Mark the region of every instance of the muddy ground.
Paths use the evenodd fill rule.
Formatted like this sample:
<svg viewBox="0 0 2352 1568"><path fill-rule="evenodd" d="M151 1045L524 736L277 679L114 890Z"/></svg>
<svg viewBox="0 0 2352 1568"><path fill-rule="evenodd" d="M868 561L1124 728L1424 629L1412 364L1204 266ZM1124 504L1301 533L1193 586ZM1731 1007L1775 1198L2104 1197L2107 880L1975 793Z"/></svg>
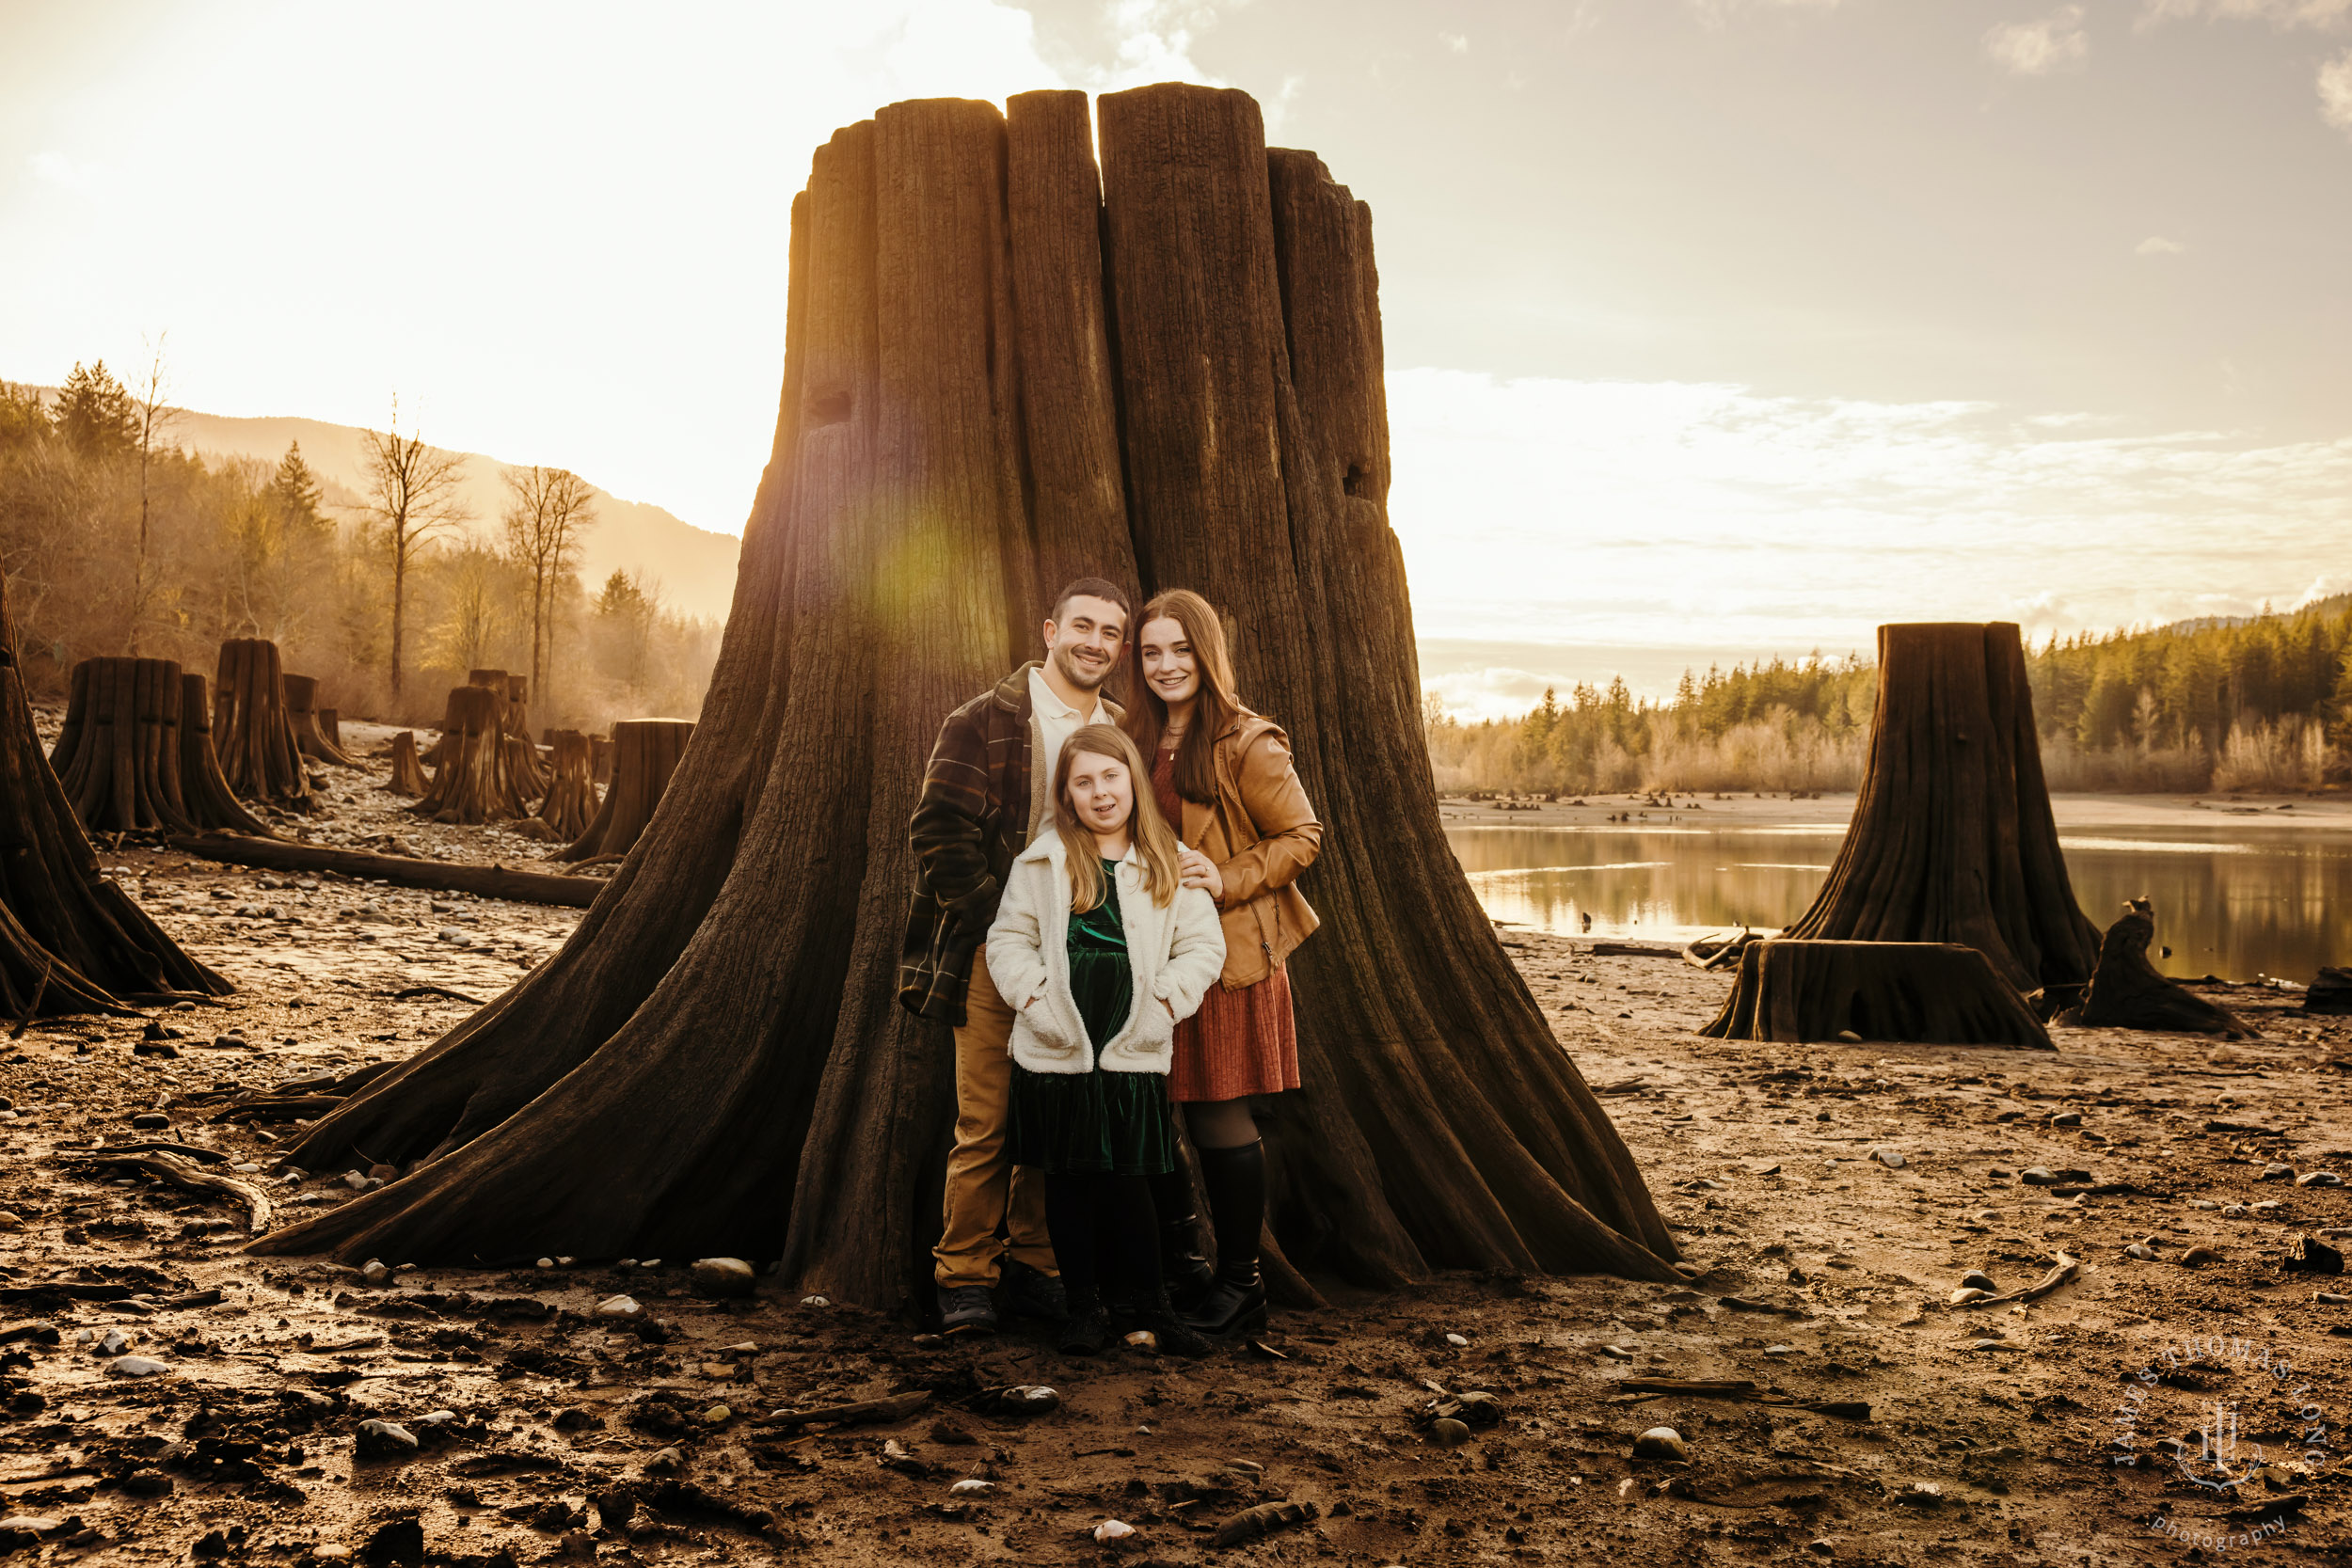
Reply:
<svg viewBox="0 0 2352 1568"><path fill-rule="evenodd" d="M423 985L486 1000L560 943L578 912L230 868L129 846L103 859L178 938L241 987L226 1003L141 1020L37 1022L0 1058L0 1546L28 1561L463 1561L1496 1563L1566 1561L2103 1562L2352 1552L2343 1465L2352 1408L2352 1285L2281 1270L2294 1239L2352 1236L2352 1196L2312 1175L2352 1171L2352 1021L2305 1018L2291 991L2209 988L2263 1032L2242 1042L2061 1029L2058 1053L1881 1045L1729 1045L1695 1037L1727 985L1676 959L1507 931L1515 959L1647 1172L1697 1276L1682 1286L1446 1275L1393 1297L1324 1281L1327 1306L1281 1312L1265 1345L1193 1363L1123 1351L1096 1361L1061 1358L1039 1332L942 1345L899 1316L777 1295L718 1302L691 1293L683 1265L399 1270L379 1285L329 1263L244 1257L242 1208L90 1164L102 1147L154 1139L200 1146L287 1215L343 1200L347 1175L278 1170L272 1125L238 1119L243 1101L416 1050L470 1010ZM336 771L330 837L420 836L362 774ZM928 1407L883 1424L792 1427L771 1414L927 1389ZM1502 1417L1449 1448L1420 1425L1435 1399L1483 1389ZM2004 1292L2035 1284L2063 1257L2080 1271L2039 1300L1954 1308L1946 1300L1973 1268ZM1300 1505L1261 1540L1217 1547L1216 1527L1262 1501ZM421 1440L413 1455L360 1457L359 1426L380 1418ZM520 841L481 832L418 846L516 863ZM1046 1385L1059 1408L1022 1418L998 1413L985 1390ZM1666 1425L1687 1442L1687 1461L1633 1456L1635 1435ZM1744 1383L1714 1394L1627 1392L1641 1376ZM596 1316L620 1292L642 1305L639 1323Z"/></svg>

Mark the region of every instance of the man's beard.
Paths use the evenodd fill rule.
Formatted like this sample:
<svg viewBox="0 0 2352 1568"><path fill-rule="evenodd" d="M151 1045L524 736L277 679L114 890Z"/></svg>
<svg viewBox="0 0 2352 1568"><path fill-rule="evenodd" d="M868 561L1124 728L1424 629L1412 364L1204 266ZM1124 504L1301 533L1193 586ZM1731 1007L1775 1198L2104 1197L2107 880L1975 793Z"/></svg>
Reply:
<svg viewBox="0 0 2352 1568"><path fill-rule="evenodd" d="M1076 664L1073 649L1057 647L1052 655L1056 668L1071 685L1085 692L1096 690L1110 678L1116 667L1115 659L1104 659L1098 673L1090 673Z"/></svg>

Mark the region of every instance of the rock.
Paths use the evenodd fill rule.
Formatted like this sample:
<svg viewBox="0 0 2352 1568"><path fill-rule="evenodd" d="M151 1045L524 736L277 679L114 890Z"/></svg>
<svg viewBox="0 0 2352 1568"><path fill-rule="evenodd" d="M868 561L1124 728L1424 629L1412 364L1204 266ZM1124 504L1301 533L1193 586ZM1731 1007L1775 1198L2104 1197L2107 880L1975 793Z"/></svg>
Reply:
<svg viewBox="0 0 2352 1568"><path fill-rule="evenodd" d="M1117 1519L1107 1519L1097 1526L1091 1533L1094 1540L1099 1544L1108 1544L1120 1541L1135 1534L1133 1528Z"/></svg>
<svg viewBox="0 0 2352 1568"><path fill-rule="evenodd" d="M2312 1235L2303 1235L2296 1238L2290 1245L2281 1266L2287 1272L2334 1275L2344 1274L2344 1255L2334 1247Z"/></svg>
<svg viewBox="0 0 2352 1568"><path fill-rule="evenodd" d="M344 1173L341 1180L342 1183L356 1192L367 1190L370 1179L365 1173L357 1169L353 1169Z"/></svg>
<svg viewBox="0 0 2352 1568"><path fill-rule="evenodd" d="M986 1406L997 1414L1011 1416L1032 1416L1047 1413L1060 1406L1061 1398L1057 1390L1045 1386L1012 1386L995 1391L985 1399Z"/></svg>
<svg viewBox="0 0 2352 1568"><path fill-rule="evenodd" d="M388 1522L375 1530L360 1553L360 1560L372 1568L421 1568L426 1554L421 1521L414 1516Z"/></svg>
<svg viewBox="0 0 2352 1568"><path fill-rule="evenodd" d="M2019 1180L2027 1185L2045 1186L2058 1184L2058 1179L2047 1167L2032 1166L2019 1172Z"/></svg>
<svg viewBox="0 0 2352 1568"><path fill-rule="evenodd" d="M400 1174L397 1166L391 1164L379 1163L370 1166L366 1174L371 1178L388 1180L396 1180Z"/></svg>
<svg viewBox="0 0 2352 1568"><path fill-rule="evenodd" d="M2070 1128L2082 1126L2083 1117L2081 1113L2070 1111L2057 1114L2050 1118L2050 1125L2056 1127Z"/></svg>
<svg viewBox="0 0 2352 1568"><path fill-rule="evenodd" d="M1863 1037L1851 1030L1839 1030L1836 1035L1836 1039L1842 1043L1856 1044L1863 1044Z"/></svg>
<svg viewBox="0 0 2352 1568"><path fill-rule="evenodd" d="M167 1364L144 1356L123 1355L110 1362L106 1370L111 1375L132 1378L142 1378L163 1374L171 1370Z"/></svg>
<svg viewBox="0 0 2352 1568"><path fill-rule="evenodd" d="M2314 1301L2319 1304L2332 1306L2352 1306L2352 1296L2321 1291L2314 1293Z"/></svg>
<svg viewBox="0 0 2352 1568"><path fill-rule="evenodd" d="M1156 1353L1159 1347L1157 1336L1147 1330L1137 1330L1124 1335L1123 1343L1130 1348L1148 1353Z"/></svg>
<svg viewBox="0 0 2352 1568"><path fill-rule="evenodd" d="M2337 1173L2323 1170L2305 1173L2296 1178L2296 1184L2299 1187L2337 1187L2343 1185L2343 1179Z"/></svg>
<svg viewBox="0 0 2352 1568"><path fill-rule="evenodd" d="M1818 1556L1825 1558L1834 1555L1835 1548L1833 1543L1826 1538L1820 1538L1808 1543L1807 1550Z"/></svg>
<svg viewBox="0 0 2352 1568"><path fill-rule="evenodd" d="M1947 1297L1947 1305L1955 1307L1963 1306L1975 1301L1989 1299L1994 1292L1976 1287L1962 1287L1951 1291Z"/></svg>
<svg viewBox="0 0 2352 1568"><path fill-rule="evenodd" d="M804 1307L813 1308L823 1308L830 1307L832 1304L828 1298L820 1294L812 1294L802 1299L800 1305Z"/></svg>
<svg viewBox="0 0 2352 1568"><path fill-rule="evenodd" d="M1687 1461L1689 1457L1689 1444L1674 1428L1661 1426L1646 1430L1634 1438L1633 1457L1675 1461Z"/></svg>
<svg viewBox="0 0 2352 1568"><path fill-rule="evenodd" d="M993 1490L993 1482L985 1480L969 1478L954 1482L948 1489L950 1496L982 1496Z"/></svg>
<svg viewBox="0 0 2352 1568"><path fill-rule="evenodd" d="M1868 1155L1891 1170L1903 1168L1906 1163L1904 1156L1890 1148L1879 1147L1872 1149Z"/></svg>
<svg viewBox="0 0 2352 1568"><path fill-rule="evenodd" d="M2123 1249L2126 1255L2137 1260L2153 1260L2156 1255L2153 1248L2141 1243L2133 1243Z"/></svg>
<svg viewBox="0 0 2352 1568"><path fill-rule="evenodd" d="M1808 1277L1801 1268L1791 1267L1787 1274L1787 1284L1801 1286L1808 1282Z"/></svg>
<svg viewBox="0 0 2352 1568"><path fill-rule="evenodd" d="M732 1418L734 1414L730 1406L723 1403L715 1403L703 1412L703 1420L714 1425L723 1424Z"/></svg>
<svg viewBox="0 0 2352 1568"><path fill-rule="evenodd" d="M626 1530L636 1511L638 1501L632 1493L621 1488L614 1487L591 1497L603 1527L608 1530L618 1533Z"/></svg>
<svg viewBox="0 0 2352 1568"><path fill-rule="evenodd" d="M392 1276L392 1271L379 1259L370 1259L360 1270L362 1280L372 1286L381 1286L389 1282Z"/></svg>
<svg viewBox="0 0 2352 1568"><path fill-rule="evenodd" d="M119 1356L129 1348L132 1341L119 1330L109 1329L97 1344L96 1354L105 1356Z"/></svg>
<svg viewBox="0 0 2352 1568"><path fill-rule="evenodd" d="M690 1284L697 1294L716 1298L743 1297L753 1294L755 1283L755 1275L750 1264L742 1259L730 1258L706 1258L693 1262L690 1269Z"/></svg>
<svg viewBox="0 0 2352 1568"><path fill-rule="evenodd" d="M1931 1509L1940 1507L1945 1499L1940 1484L1932 1481L1916 1481L1906 1491L1897 1494L1891 1500L1898 1505L1920 1509Z"/></svg>
<svg viewBox="0 0 2352 1568"><path fill-rule="evenodd" d="M63 1527L63 1521L56 1516L18 1513L0 1518L0 1555L38 1545L41 1537L59 1531Z"/></svg>
<svg viewBox="0 0 2352 1568"><path fill-rule="evenodd" d="M1471 1432L1466 1422L1451 1418L1442 1418L1432 1422L1429 1432L1430 1442L1444 1447L1458 1446L1468 1441Z"/></svg>
<svg viewBox="0 0 2352 1568"><path fill-rule="evenodd" d="M1443 1337L1444 1342L1449 1346L1455 1348L1468 1348L1470 1342L1467 1338L1457 1333L1448 1332Z"/></svg>
<svg viewBox="0 0 2352 1568"><path fill-rule="evenodd" d="M683 1453L675 1447L660 1449L645 1460L643 1467L646 1474L654 1476L670 1476L675 1474L684 1467L685 1460Z"/></svg>
<svg viewBox="0 0 2352 1568"><path fill-rule="evenodd" d="M2265 1181L2280 1180L2292 1178L2295 1174L2291 1165L2274 1163L2265 1166L2258 1179Z"/></svg>
<svg viewBox="0 0 2352 1568"><path fill-rule="evenodd" d="M143 1470L133 1472L123 1477L119 1484L125 1495L136 1497L152 1498L169 1496L176 1487L172 1478L156 1471Z"/></svg>
<svg viewBox="0 0 2352 1568"><path fill-rule="evenodd" d="M0 1210L0 1232L16 1232L24 1229L24 1222L22 1217L12 1212Z"/></svg>
<svg viewBox="0 0 2352 1568"><path fill-rule="evenodd" d="M170 1124L169 1117L160 1113L145 1113L134 1116L129 1119L133 1128L138 1130L160 1130L168 1128Z"/></svg>
<svg viewBox="0 0 2352 1568"><path fill-rule="evenodd" d="M913 1336L911 1342L914 1347L919 1350L935 1350L944 1348L946 1343L945 1336L936 1334L923 1333Z"/></svg>
<svg viewBox="0 0 2352 1568"><path fill-rule="evenodd" d="M534 1267L541 1270L548 1270L555 1267L555 1259L550 1257L542 1257L535 1259Z"/></svg>
<svg viewBox="0 0 2352 1568"><path fill-rule="evenodd" d="M1979 1270L1969 1270L1961 1276L1960 1284L1964 1288L1972 1288L1983 1291L1989 1293L1996 1293L1999 1288L1988 1275Z"/></svg>
<svg viewBox="0 0 2352 1568"><path fill-rule="evenodd" d="M2214 1249L2201 1245L2192 1247L2183 1254L2178 1260L2182 1266L2193 1268L2223 1261L2222 1255Z"/></svg>
<svg viewBox="0 0 2352 1568"><path fill-rule="evenodd" d="M360 1456L368 1458L403 1458L416 1455L421 1446L418 1437L402 1425L379 1419L369 1419L360 1423L356 1433L356 1450Z"/></svg>
<svg viewBox="0 0 2352 1568"><path fill-rule="evenodd" d="M631 1320L641 1317L644 1309L634 1298L626 1294L616 1294L598 1304L595 1309L595 1316L605 1319Z"/></svg>

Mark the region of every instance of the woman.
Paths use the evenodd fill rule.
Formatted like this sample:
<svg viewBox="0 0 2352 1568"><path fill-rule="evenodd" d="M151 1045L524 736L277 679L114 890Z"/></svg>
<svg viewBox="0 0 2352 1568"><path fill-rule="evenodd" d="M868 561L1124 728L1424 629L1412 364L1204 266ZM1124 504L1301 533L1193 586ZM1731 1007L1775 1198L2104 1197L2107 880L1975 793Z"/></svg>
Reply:
<svg viewBox="0 0 2352 1568"><path fill-rule="evenodd" d="M1207 600L1185 589L1153 596L1138 618L1127 728L1152 767L1156 801L1186 847L1179 862L1184 886L1205 889L1220 911L1227 950L1223 972L1195 1015L1178 1025L1168 1095L1183 1106L1216 1236L1217 1261L1213 1276L1188 1250L1194 1219L1189 1184L1181 1169L1153 1180L1153 1198L1163 1228L1164 1270L1191 1326L1216 1338L1258 1330L1265 1321L1265 1292L1258 1263L1265 1201L1264 1158L1248 1098L1299 1087L1295 1024L1285 960L1319 922L1293 883L1318 854L1322 831L1297 778L1283 732L1239 703L1221 623Z"/></svg>

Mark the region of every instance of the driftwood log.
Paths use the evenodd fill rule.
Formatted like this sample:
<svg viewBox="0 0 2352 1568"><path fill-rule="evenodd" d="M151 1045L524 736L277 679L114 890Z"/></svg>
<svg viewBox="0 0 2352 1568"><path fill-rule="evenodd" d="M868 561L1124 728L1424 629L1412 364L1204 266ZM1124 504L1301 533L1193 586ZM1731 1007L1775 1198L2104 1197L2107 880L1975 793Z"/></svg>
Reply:
<svg viewBox="0 0 2352 1568"><path fill-rule="evenodd" d="M652 719L616 721L612 727L613 764L612 780L592 821L578 838L554 857L570 863L627 854L638 842L666 790L695 730L692 721Z"/></svg>
<svg viewBox="0 0 2352 1568"><path fill-rule="evenodd" d="M194 828L183 800L180 734L183 691L181 667L174 661L151 658L101 657L81 660L72 671L68 713L49 761L84 828L95 832L157 830L186 832Z"/></svg>
<svg viewBox="0 0 2352 1568"><path fill-rule="evenodd" d="M335 766L357 767L358 761L342 751L324 730L316 703L317 688L316 678L288 673L281 676L289 722L294 732L296 747L302 755Z"/></svg>
<svg viewBox="0 0 2352 1568"><path fill-rule="evenodd" d="M204 675L183 672L182 678L179 768L182 809L195 831L226 831L270 837L273 831L238 800L223 773L214 744L212 726L212 706Z"/></svg>
<svg viewBox="0 0 2352 1568"><path fill-rule="evenodd" d="M442 738L437 749L444 755L424 796L407 810L445 823L473 825L525 816L529 811L509 770L507 739L501 727L502 693L486 686L469 686L453 689L449 695Z"/></svg>
<svg viewBox="0 0 2352 1568"><path fill-rule="evenodd" d="M1717 1018L1699 1032L1710 1037L1805 1043L1835 1040L1848 1032L1863 1040L2053 1048L2048 1033L2016 990L1994 972L1981 950L1955 943L1869 942L1781 939L1754 942L1741 950L1734 990Z"/></svg>
<svg viewBox="0 0 2352 1568"><path fill-rule="evenodd" d="M536 817L547 825L554 839L569 842L583 836L598 811L598 798L590 775L590 747L586 736L576 730L551 731L548 782Z"/></svg>
<svg viewBox="0 0 2352 1568"><path fill-rule="evenodd" d="M434 861L280 840L255 840L242 836L207 834L171 837L167 842L181 851L223 863L304 873L333 873L357 879L380 880L396 885L547 905L587 908L609 884L601 879Z"/></svg>
<svg viewBox="0 0 2352 1568"><path fill-rule="evenodd" d="M1273 1234L1295 1262L1385 1287L1445 1267L1613 1273L1673 1283L1676 1248L1624 1144L1547 1024L1447 846L1421 728L1418 668L1400 550L1385 515L1390 461L1370 214L1310 153L1265 148L1258 106L1242 92L1162 84L1100 101L1101 204L1084 96L897 103L828 142L793 210L785 379L773 450L748 523L732 613L692 742L642 838L563 951L498 1002L310 1128L288 1156L308 1169L342 1168L355 1148L415 1170L262 1241L264 1250L429 1260L551 1256L780 1256L784 1287L885 1306L928 1289L955 1101L944 1023L916 1021L894 998L912 878L907 825L942 718L1036 655L1040 625L1070 562L1118 579L1199 589L1241 626L1241 694L1283 723L1327 836L1305 887L1324 925L1291 960L1305 1091L1266 1107Z"/></svg>
<svg viewBox="0 0 2352 1568"><path fill-rule="evenodd" d="M118 885L102 875L94 848L40 745L19 660L5 577L0 575L0 1013L18 1021L82 1012L121 1013L133 1003L230 992L230 983L186 955Z"/></svg>
<svg viewBox="0 0 2352 1568"><path fill-rule="evenodd" d="M2091 981L2079 1007L2059 1015L2059 1022L2087 1026L2250 1037L2260 1033L2229 1010L2196 995L2155 969L2146 954L2154 935L2153 902L2143 897L2127 902L2123 913L2104 934Z"/></svg>
<svg viewBox="0 0 2352 1568"><path fill-rule="evenodd" d="M282 671L278 647L266 640L231 640L222 643L214 697L213 736L223 773L237 797L290 810L313 811L318 806L285 704Z"/></svg>
<svg viewBox="0 0 2352 1568"><path fill-rule="evenodd" d="M1998 974L2020 992L2081 985L2090 978L2098 935L2074 896L2044 782L2019 630L2015 624L1894 624L1879 627L1879 686L1864 784L1839 853L1812 908L1783 934L1797 939L1906 942L1960 942L1983 952Z"/></svg>
<svg viewBox="0 0 2352 1568"><path fill-rule="evenodd" d="M391 741L389 776L383 787L390 792L413 798L424 796L429 786L421 767L414 730L398 733Z"/></svg>

